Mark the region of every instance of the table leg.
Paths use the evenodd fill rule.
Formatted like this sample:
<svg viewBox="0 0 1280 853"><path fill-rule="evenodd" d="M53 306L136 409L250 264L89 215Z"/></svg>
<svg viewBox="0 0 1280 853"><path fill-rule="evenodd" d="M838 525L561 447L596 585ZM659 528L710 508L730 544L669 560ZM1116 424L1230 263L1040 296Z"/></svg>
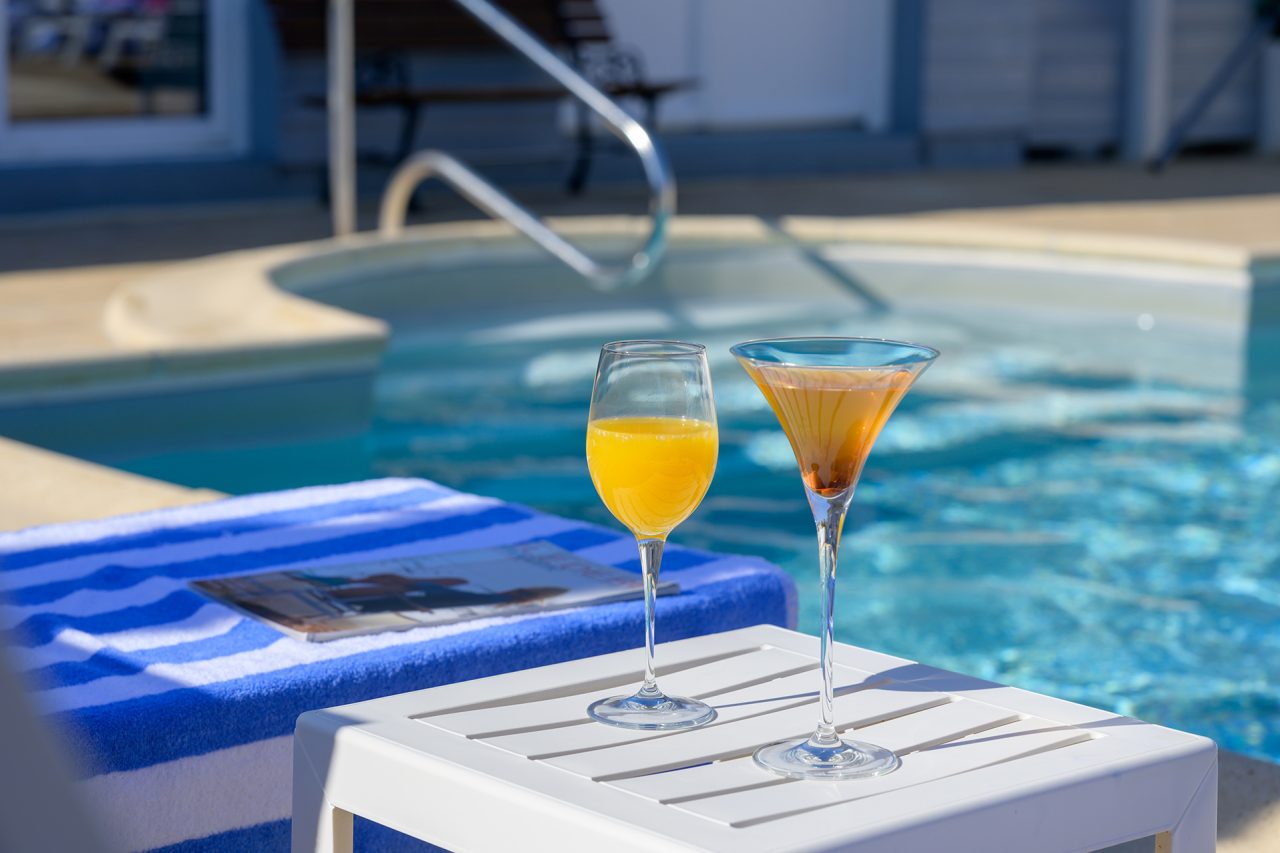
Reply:
<svg viewBox="0 0 1280 853"><path fill-rule="evenodd" d="M317 852L330 853L353 853L353 817L351 813L329 805L326 809L327 817L324 822L330 832L329 838L317 838Z"/></svg>
<svg viewBox="0 0 1280 853"><path fill-rule="evenodd" d="M328 799L324 785L325 774L317 771L316 766L307 749L308 744L323 746L326 756L332 748L332 740L322 736L310 737L310 732L300 723L295 736L294 751L291 847L292 853L353 853L353 813L335 807Z"/></svg>
<svg viewBox="0 0 1280 853"><path fill-rule="evenodd" d="M353 814L328 804L324 804L313 820L305 816L300 816L295 809L292 824L292 853L353 853Z"/></svg>
<svg viewBox="0 0 1280 853"><path fill-rule="evenodd" d="M1213 767L1208 771L1178 824L1172 830L1156 835L1155 853L1212 853L1216 848L1217 808L1217 765L1216 760Z"/></svg>

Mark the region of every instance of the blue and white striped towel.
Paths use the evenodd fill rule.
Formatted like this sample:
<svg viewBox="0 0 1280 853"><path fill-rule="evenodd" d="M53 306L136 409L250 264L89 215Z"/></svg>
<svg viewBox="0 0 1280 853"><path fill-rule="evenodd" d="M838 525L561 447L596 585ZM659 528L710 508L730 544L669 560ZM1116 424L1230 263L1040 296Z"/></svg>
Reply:
<svg viewBox="0 0 1280 853"><path fill-rule="evenodd" d="M57 525L0 535L0 620L17 666L27 674L39 706L57 723L87 767L84 787L122 845L133 850L287 850L291 789L291 731L303 711L637 646L641 638L641 604L632 602L410 630L313 644L295 641L188 590L188 580L250 571L389 558L545 539L594 560L638 571L634 542L618 533L417 480L389 479L288 491L101 521ZM672 546L663 563L683 589L660 603L661 641L759 623L794 624L794 587L785 573L759 559L710 555Z"/></svg>

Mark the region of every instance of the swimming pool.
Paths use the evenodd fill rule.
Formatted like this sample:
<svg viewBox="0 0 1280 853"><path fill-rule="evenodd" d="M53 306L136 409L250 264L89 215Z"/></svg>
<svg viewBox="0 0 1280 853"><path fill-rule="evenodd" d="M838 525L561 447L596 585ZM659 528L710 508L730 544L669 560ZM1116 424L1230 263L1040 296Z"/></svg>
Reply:
<svg viewBox="0 0 1280 853"><path fill-rule="evenodd" d="M662 272L636 291L593 295L549 262L514 242L480 253L470 249L371 275L287 273L279 282L312 298L389 321L394 332L375 386L373 424L365 432L112 458L123 468L176 481L240 492L370 476L411 475L612 525L593 490L582 458L586 412L599 343L623 337L678 337L706 343L711 354L722 446L716 479L702 507L673 537L691 546L764 555L801 581L801 629L815 630L817 604L814 535L789 448L759 393L729 355L728 345L746 338L788 334L851 334L917 340L944 353L906 399L872 454L846 530L837 614L839 639L1207 734L1228 748L1280 760L1280 405L1273 401L1277 349L1269 319L1231 273L1185 265L854 243L801 245L775 235L745 245L708 238L678 239Z"/></svg>

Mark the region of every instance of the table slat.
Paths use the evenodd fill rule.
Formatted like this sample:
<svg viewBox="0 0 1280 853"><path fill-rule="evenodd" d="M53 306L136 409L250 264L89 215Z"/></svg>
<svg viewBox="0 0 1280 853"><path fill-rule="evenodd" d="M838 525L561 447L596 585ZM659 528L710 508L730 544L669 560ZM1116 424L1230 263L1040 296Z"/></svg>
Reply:
<svg viewBox="0 0 1280 853"><path fill-rule="evenodd" d="M1020 716L1015 712L978 702L961 700L951 702L862 728L841 732L849 737L867 740L902 754L960 738L982 730L1016 721ZM663 803L672 803L752 788L779 784L788 781L758 767L750 756L695 767L610 782L611 786Z"/></svg>
<svg viewBox="0 0 1280 853"><path fill-rule="evenodd" d="M671 806L699 816L736 827L748 826L786 816L878 795L1091 739L1089 732L1037 718L1028 719L980 732L943 745L904 756L901 767L893 773L869 779L821 783L788 781L780 785L753 789L689 801Z"/></svg>
<svg viewBox="0 0 1280 853"><path fill-rule="evenodd" d="M467 737L480 738L590 722L585 712L588 705L598 699L638 686L634 669L621 676L614 687L601 687L567 696L522 703L517 700L496 706L419 718L423 722ZM705 698L750 684L813 669L816 663L805 656L779 649L765 648L661 676L660 682L664 689L674 694ZM641 651L634 652L638 663Z"/></svg>
<svg viewBox="0 0 1280 853"><path fill-rule="evenodd" d="M672 732L634 730L591 724L541 729L485 739L487 743L530 758L538 759L669 736ZM733 721L802 705L816 703L819 694L815 688L819 676L811 669L759 684L710 697L710 704L717 709L717 718L708 727L727 724ZM882 679L851 669L837 668L837 682L845 692L869 688L885 683ZM585 719L584 704L578 708L579 715ZM664 688L678 692L678 688L665 684Z"/></svg>
<svg viewBox="0 0 1280 853"><path fill-rule="evenodd" d="M816 721L815 708L810 704L736 721L723 725L691 730L650 741L634 743L548 759L546 763L600 782L693 765L750 753L760 744L810 734ZM875 688L837 696L835 702L835 722L838 727L862 726L951 701L946 694L926 690L922 685L909 689Z"/></svg>

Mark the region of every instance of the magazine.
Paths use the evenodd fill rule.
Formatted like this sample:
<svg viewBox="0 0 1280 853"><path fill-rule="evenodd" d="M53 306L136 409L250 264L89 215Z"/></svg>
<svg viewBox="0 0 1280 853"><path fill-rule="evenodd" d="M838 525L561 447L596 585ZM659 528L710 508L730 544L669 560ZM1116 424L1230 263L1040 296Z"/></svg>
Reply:
<svg viewBox="0 0 1280 853"><path fill-rule="evenodd" d="M263 622L289 636L312 642L470 620L641 598L643 593L642 576L584 559L549 542L537 541L514 546L232 576L191 582L193 589ZM678 592L676 583L659 583L658 594Z"/></svg>

